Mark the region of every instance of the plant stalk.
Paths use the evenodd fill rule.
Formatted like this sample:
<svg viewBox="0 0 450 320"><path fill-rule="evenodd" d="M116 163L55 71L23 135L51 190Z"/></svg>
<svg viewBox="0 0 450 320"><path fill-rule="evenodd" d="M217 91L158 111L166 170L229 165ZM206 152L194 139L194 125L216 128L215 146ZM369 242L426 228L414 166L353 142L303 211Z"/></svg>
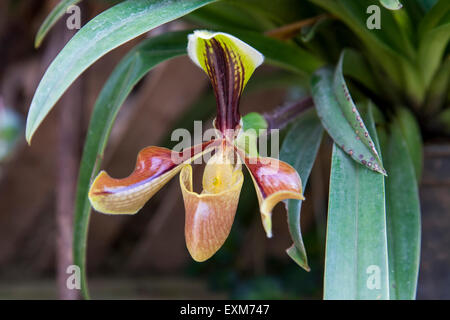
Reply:
<svg viewBox="0 0 450 320"><path fill-rule="evenodd" d="M314 106L313 98L309 96L297 102L285 105L282 106L269 113L264 113L263 116L268 124L268 131L275 129L282 129L285 127L303 112Z"/></svg>

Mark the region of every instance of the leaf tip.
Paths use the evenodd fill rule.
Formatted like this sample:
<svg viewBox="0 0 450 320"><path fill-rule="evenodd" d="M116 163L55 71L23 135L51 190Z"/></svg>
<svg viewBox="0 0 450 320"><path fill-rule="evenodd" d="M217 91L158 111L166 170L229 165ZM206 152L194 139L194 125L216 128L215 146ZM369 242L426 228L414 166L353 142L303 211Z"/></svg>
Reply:
<svg viewBox="0 0 450 320"><path fill-rule="evenodd" d="M402 8L403 6L401 2L397 0L380 0L381 4L386 8L390 10L398 10Z"/></svg>
<svg viewBox="0 0 450 320"><path fill-rule="evenodd" d="M299 254L298 250L295 246L295 244L292 245L292 246L287 249L286 248L286 252L291 259L295 262L302 268L306 271L310 273L311 269L308 264L306 256L306 254L303 256Z"/></svg>
<svg viewBox="0 0 450 320"><path fill-rule="evenodd" d="M41 40L37 38L36 37L34 44L34 48L37 49L39 48L41 44Z"/></svg>
<svg viewBox="0 0 450 320"><path fill-rule="evenodd" d="M25 138L29 146L31 145L32 139L34 134L34 130L31 127L29 120L27 120L25 134Z"/></svg>
<svg viewBox="0 0 450 320"><path fill-rule="evenodd" d="M29 146L31 146L32 139L32 135L29 135L27 131L25 138L28 145Z"/></svg>

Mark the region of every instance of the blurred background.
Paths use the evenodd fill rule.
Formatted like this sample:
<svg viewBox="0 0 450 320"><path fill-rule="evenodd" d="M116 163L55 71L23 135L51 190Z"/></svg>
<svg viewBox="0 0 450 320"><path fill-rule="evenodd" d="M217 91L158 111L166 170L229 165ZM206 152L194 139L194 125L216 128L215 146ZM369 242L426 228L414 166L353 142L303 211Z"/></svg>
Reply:
<svg viewBox="0 0 450 320"><path fill-rule="evenodd" d="M74 33L66 28L64 18L51 32L39 49L34 49L34 37L41 23L58 1L54 0L2 0L0 7L0 299L52 299L60 297L57 288L57 256L67 254L67 240L61 231L72 214L78 168L91 112L100 90L120 59L143 38L171 30L193 28L195 19L172 22L126 44L106 55L85 72L66 93L37 132L30 147L24 140L24 128L28 109L36 87L49 64ZM305 193L301 224L311 269L309 273L298 267L284 252L291 244L283 205L278 205L274 213L274 238L267 239L262 228L256 197L250 178L246 177L236 218L230 236L222 249L207 262L197 263L190 258L184 242L184 208L177 178L165 186L136 216L108 216L93 212L89 232L87 265L92 298L157 299L206 299L225 298L248 299L320 299L322 294L330 152L331 143L325 138ZM122 107L109 140L102 166L114 177L125 177L133 170L138 151L149 144L171 147L170 134L173 129L181 127L191 128L194 120L211 120L215 110L215 101L207 77L185 56L162 64L150 72L138 85ZM450 146L449 141L436 141L431 137L426 137L425 167L421 187L423 220L422 257L417 298L430 299L450 298ZM292 75L264 65L256 72L245 91L241 103L241 114L253 111L265 112L299 98L306 93L289 85L298 80ZM85 1L81 4L83 24L111 5L114 1Z"/></svg>

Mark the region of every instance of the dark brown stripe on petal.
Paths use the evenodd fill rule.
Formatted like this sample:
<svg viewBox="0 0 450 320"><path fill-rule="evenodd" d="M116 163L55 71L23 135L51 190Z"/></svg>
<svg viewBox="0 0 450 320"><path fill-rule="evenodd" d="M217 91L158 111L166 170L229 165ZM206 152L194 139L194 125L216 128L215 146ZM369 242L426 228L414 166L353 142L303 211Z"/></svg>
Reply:
<svg viewBox="0 0 450 320"><path fill-rule="evenodd" d="M207 72L211 80L215 93L217 104L217 110L216 125L217 129L223 132L227 129L235 129L240 120L239 105L240 96L244 85L244 69L242 61L237 53L232 50L225 44L213 38L205 42L205 57Z"/></svg>

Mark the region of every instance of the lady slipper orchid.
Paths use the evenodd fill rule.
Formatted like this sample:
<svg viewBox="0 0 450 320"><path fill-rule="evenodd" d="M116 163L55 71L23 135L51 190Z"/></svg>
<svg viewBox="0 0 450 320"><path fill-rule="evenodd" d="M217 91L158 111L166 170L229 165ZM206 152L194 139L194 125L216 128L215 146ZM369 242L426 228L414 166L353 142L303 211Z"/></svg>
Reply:
<svg viewBox="0 0 450 320"><path fill-rule="evenodd" d="M188 56L206 72L212 83L217 103L217 115L214 121L214 126L217 132L217 138L179 152L153 146L145 148L139 152L135 169L131 175L123 179L113 179L104 171L100 172L92 184L89 193L89 198L94 209L100 212L110 214L133 214L140 210L144 205L163 185L180 172L180 183L185 206L185 236L187 247L194 260L204 261L210 258L224 243L230 232L237 207L243 181L242 164L246 166L250 173L256 189L263 223L267 236L271 238L271 211L278 202L287 199L303 199L301 181L297 172L288 164L279 160L249 153L236 142L243 133L241 117L239 113L239 102L242 91L253 72L264 60L263 55L253 48L235 37L225 33L214 33L206 31L196 31L188 37ZM206 154L211 154L214 150L214 155L207 161L204 171L202 183L203 190L200 194L193 191L192 165L193 160Z"/></svg>

